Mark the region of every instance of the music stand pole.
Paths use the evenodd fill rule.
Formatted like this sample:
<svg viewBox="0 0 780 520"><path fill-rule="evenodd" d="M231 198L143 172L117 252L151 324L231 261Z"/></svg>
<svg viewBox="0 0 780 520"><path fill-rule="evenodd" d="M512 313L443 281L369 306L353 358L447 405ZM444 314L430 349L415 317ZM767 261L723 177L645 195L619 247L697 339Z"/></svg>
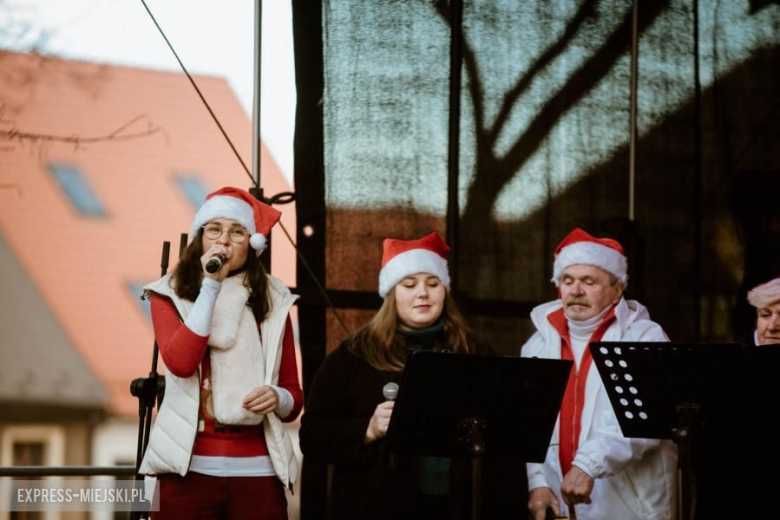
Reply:
<svg viewBox="0 0 780 520"><path fill-rule="evenodd" d="M696 495L693 487L693 483L691 467L691 453L693 445L695 419L700 410L700 405L692 402L686 402L686 403L675 406L678 427L671 429L671 436L678 449L678 454L681 479L681 489L682 519L685 520L692 518L691 506L693 503L692 497Z"/></svg>
<svg viewBox="0 0 780 520"><path fill-rule="evenodd" d="M153 350L153 356L151 369L147 378L139 378L132 381L130 388L131 394L139 399L139 421L136 462L136 473L135 480L143 482L145 476L140 474L140 466L145 452L148 446L152 420L152 415L160 384L157 366L159 348L155 339ZM164 240L161 261L161 277L166 275L169 263L170 242ZM133 511L130 518L135 520L146 516L137 511Z"/></svg>
<svg viewBox="0 0 780 520"><path fill-rule="evenodd" d="M472 491L471 500L471 520L479 520L481 516L481 493L482 471L486 448L483 435L486 424L486 420L476 417L469 417L460 421L459 426L461 441L470 446L469 450L471 462Z"/></svg>

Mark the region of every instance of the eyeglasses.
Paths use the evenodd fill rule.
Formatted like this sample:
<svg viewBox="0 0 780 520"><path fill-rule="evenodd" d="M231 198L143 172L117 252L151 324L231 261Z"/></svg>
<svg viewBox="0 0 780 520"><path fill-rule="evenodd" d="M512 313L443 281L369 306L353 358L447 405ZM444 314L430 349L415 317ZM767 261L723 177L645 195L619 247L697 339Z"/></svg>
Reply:
<svg viewBox="0 0 780 520"><path fill-rule="evenodd" d="M245 242L249 235L248 231L241 227L235 227L225 230L223 227L217 224L207 224L203 226L202 225L204 236L211 240L216 240L220 238L226 230L227 232L230 240L235 243L240 244Z"/></svg>

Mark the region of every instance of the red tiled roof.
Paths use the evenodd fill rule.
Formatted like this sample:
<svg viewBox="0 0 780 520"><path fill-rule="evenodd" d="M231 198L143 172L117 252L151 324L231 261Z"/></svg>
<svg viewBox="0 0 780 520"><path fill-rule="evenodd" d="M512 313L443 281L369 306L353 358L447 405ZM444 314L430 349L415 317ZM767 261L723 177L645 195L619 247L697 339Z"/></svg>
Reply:
<svg viewBox="0 0 780 520"><path fill-rule="evenodd" d="M132 417L137 411L137 402L128 394L129 381L149 372L153 341L152 327L126 285L131 282L145 283L158 277L162 240L172 241L171 257L177 257L179 233L188 231L194 211L173 179L177 173L198 175L210 191L226 184L247 188L251 182L183 74L94 64L22 54L1 52L0 103L4 108L0 128L42 134L86 137L107 135L140 115L146 118L128 128L127 132L145 131L148 124L162 130L150 136L81 145L0 140L0 232L33 281L67 336L112 396L109 412ZM251 123L224 78L196 77L196 81L248 166L251 162ZM50 162L77 166L107 210L108 218L93 218L81 216L47 170ZM294 286L295 254L278 228L274 233L273 273ZM268 195L291 190L265 147L262 152L262 183ZM294 205L281 206L283 224L294 234Z"/></svg>

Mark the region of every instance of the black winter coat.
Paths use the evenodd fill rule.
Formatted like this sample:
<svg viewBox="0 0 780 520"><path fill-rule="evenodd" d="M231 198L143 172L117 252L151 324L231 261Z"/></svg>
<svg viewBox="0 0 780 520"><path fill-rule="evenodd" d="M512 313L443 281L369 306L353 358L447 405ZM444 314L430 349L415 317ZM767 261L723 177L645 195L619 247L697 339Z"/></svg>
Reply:
<svg viewBox="0 0 780 520"><path fill-rule="evenodd" d="M365 433L377 405L384 401L382 389L387 382L400 383L402 372L378 371L351 352L346 342L327 357L314 378L301 424L300 446L306 460L333 464L333 469L326 518L342 520L351 519L396 519L413 520L418 514L419 458L399 456L390 470L382 440L364 446ZM524 518L526 506L525 466L522 462L487 456L485 460L482 487L483 518ZM471 489L469 459L452 459L450 474L450 498L449 511L443 511L441 518L469 518Z"/></svg>

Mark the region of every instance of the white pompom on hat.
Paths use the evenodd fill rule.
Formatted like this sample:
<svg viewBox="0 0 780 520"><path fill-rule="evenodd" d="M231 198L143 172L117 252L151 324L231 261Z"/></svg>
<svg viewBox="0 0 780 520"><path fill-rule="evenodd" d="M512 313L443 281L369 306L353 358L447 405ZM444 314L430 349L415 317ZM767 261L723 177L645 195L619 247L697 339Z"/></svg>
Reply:
<svg viewBox="0 0 780 520"><path fill-rule="evenodd" d="M780 302L780 277L779 277L759 285L748 292L747 297L748 302L754 307L761 309Z"/></svg>
<svg viewBox="0 0 780 520"><path fill-rule="evenodd" d="M408 276L420 273L427 273L437 276L449 292L450 286L450 279L447 262L449 254L449 248L442 238L435 232L419 239L411 240L385 239L383 243L384 250L381 270L379 276L379 294L384 298L395 286L399 282Z"/></svg>
<svg viewBox="0 0 780 520"><path fill-rule="evenodd" d="M272 228L280 219L281 213L270 206L261 202L245 190L233 187L224 187L208 195L204 203L197 212L191 227L191 235L193 239L197 234L199 228L212 220L219 218L232 219L245 227L250 234L250 245L255 251L257 256L260 256L266 247L268 236Z"/></svg>
<svg viewBox="0 0 780 520"><path fill-rule="evenodd" d="M565 269L573 265L590 265L598 267L613 275L625 284L628 280L627 269L627 260L622 246L617 241L607 238L596 238L579 228L575 228L558 246L555 251L554 271L552 281L556 286L560 286L560 278Z"/></svg>

